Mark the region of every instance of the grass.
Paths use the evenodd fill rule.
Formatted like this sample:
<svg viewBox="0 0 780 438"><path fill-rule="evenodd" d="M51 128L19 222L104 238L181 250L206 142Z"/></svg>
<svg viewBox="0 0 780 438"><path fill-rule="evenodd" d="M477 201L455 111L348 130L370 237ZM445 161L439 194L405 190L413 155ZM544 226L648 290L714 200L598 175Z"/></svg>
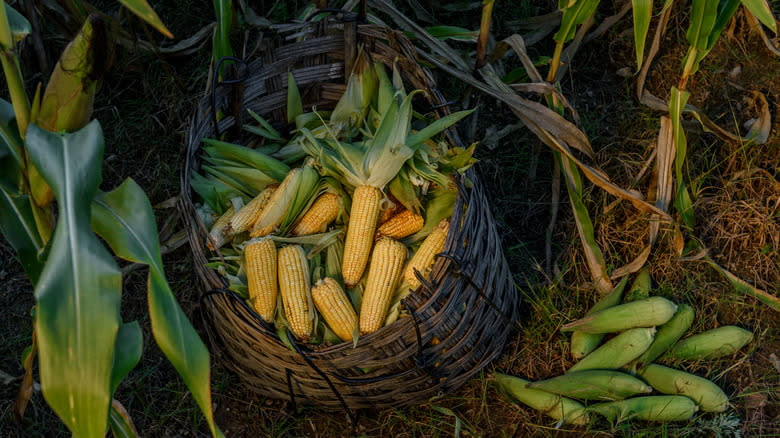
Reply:
<svg viewBox="0 0 780 438"><path fill-rule="evenodd" d="M689 423L663 424L632 422L611 425L601 420L584 430L553 427L555 422L535 411L517 405L496 389L492 375L494 370L538 380L561 373L573 364L568 353L568 338L556 329L581 316L595 301L565 192L554 233L553 260L560 274L549 280L543 272L545 234L549 220L552 155L525 128L505 138L495 150L479 149L478 153L518 292L524 299L523 331L512 338L501 357L453 394L416 406L361 414L356 436L430 437L453 436L458 427L462 436L518 437L535 436L727 437L780 435L780 381L777 356L780 349L780 317L752 298L736 294L723 278L702 262L678 260L673 254L671 238L662 239L650 260L655 293L694 306L698 315L691 332L734 323L752 331L757 338L748 348L726 359L686 365L685 369L714 380L731 396L734 407L723 414L698 415ZM189 114L202 96L210 49L208 44L190 59L164 59L120 52L99 94L94 116L101 120L107 139L103 189L113 188L128 176L137 180L155 204L178 194L178 178ZM689 180L699 185L695 231L728 268L731 262L740 276L777 294L777 277L768 276L779 243L765 240L775 228L760 228L760 221L777 228L776 192L776 161L780 146L777 117L769 144L727 145L706 132L689 136ZM639 177L657 132L659 115L634 102L629 81L613 73L632 62L631 38L625 38L626 19L614 31L581 49L563 86L597 152L595 159L618 185L647 192L654 175L649 170ZM128 408L142 436L207 436L205 422L186 388L154 343L146 315L146 268L125 276L123 295L124 321L139 319L144 333L144 359L119 388L117 398ZM228 436L343 436L351 432L344 414L307 407L293 413L287 403L257 396L215 360L211 373L216 420ZM692 101L725 127L739 126L750 109L727 84L728 72L736 64L742 64L741 82L764 92L774 105L780 97L775 75L778 65L756 38L745 33L740 40L719 42L691 85ZM594 220L597 238L611 268L623 265L639 253L649 218L598 190L588 189L587 204ZM15 376L21 375L20 354L30 342L32 292L16 262L4 262L0 267L3 343L0 347L0 370ZM10 416L17 384L3 385L0 400L0 436L67 436L67 431L36 392L26 413L27 426L15 426ZM196 282L186 246L164 257L166 272L177 298L202 334ZM685 34L670 31L671 41L665 44L648 80L648 88L660 97L676 81ZM184 37L208 22L208 14L196 15L194 10L211 11L209 2L190 2L183 9L168 1L155 6L176 37ZM505 108L482 99L481 119L475 134L478 140L489 126L502 127L517 121ZM550 11L552 6L533 3L496 17L494 29L503 37L513 32L507 21ZM440 12L435 17L448 24L474 27L478 13L470 21L453 12ZM457 99L466 87L444 76L438 82L446 95ZM273 18L286 21L303 2L291 2L278 8ZM738 171L760 167L768 173L728 182ZM548 55L551 45L544 42L530 48L531 57ZM0 240L0 259L12 260L12 250ZM162 209L158 214L159 224L174 212ZM255 9L269 8L272 2L266 2ZM745 212L757 213L745 221ZM730 235L747 236L736 241Z"/></svg>

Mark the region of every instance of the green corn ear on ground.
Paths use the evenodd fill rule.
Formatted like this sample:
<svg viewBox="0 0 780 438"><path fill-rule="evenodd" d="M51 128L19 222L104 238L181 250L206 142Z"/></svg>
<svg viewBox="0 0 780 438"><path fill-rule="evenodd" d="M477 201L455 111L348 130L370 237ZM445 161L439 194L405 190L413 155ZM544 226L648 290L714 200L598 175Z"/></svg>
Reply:
<svg viewBox="0 0 780 438"><path fill-rule="evenodd" d="M648 298L651 288L651 280L649 267L645 266L638 273L631 287L624 297L624 302L636 301Z"/></svg>
<svg viewBox="0 0 780 438"><path fill-rule="evenodd" d="M639 372L639 375L659 392L666 394L684 395L695 401L700 407L703 412L722 412L728 407L728 397L718 386L709 380L692 374L655 364L650 364Z"/></svg>
<svg viewBox="0 0 780 438"><path fill-rule="evenodd" d="M584 358L579 362L570 368L568 372L581 371L591 369L618 369L640 356L651 344L654 338L655 328L635 328L623 332L607 342Z"/></svg>
<svg viewBox="0 0 780 438"><path fill-rule="evenodd" d="M591 352L596 349L603 339L604 334L593 334L576 331L572 333L571 344L571 352L574 359L581 359ZM594 313L619 304L621 300L623 292L627 283L628 278L624 277L615 287L611 292L602 298L584 315L588 316Z"/></svg>
<svg viewBox="0 0 780 438"><path fill-rule="evenodd" d="M588 407L588 411L599 413L611 421L619 422L629 419L636 419L648 421L683 421L691 418L698 408L695 402L688 397L675 395L649 396L631 398L619 401L596 404Z"/></svg>
<svg viewBox="0 0 780 438"><path fill-rule="evenodd" d="M618 332L632 328L643 327L651 327L664 324L672 318L677 309L677 305L663 297L652 297L642 300L623 304L605 309L563 326L560 331L582 331L588 333L605 333Z"/></svg>
<svg viewBox="0 0 780 438"><path fill-rule="evenodd" d="M586 425L589 421L583 405L578 402L559 395L535 389L526 388L528 381L520 378L499 373L495 373L496 380L499 386L506 392L519 401L555 419L560 420L565 424Z"/></svg>
<svg viewBox="0 0 780 438"><path fill-rule="evenodd" d="M706 331L686 338L678 342L662 356L663 358L691 360L710 359L731 355L749 343L753 338L753 334L747 330L734 326L723 326L718 328Z"/></svg>
<svg viewBox="0 0 780 438"><path fill-rule="evenodd" d="M653 388L644 382L626 373L608 370L584 370L565 374L541 381L529 383L528 388L537 389L581 400L593 400L614 401L640 394L652 392Z"/></svg>

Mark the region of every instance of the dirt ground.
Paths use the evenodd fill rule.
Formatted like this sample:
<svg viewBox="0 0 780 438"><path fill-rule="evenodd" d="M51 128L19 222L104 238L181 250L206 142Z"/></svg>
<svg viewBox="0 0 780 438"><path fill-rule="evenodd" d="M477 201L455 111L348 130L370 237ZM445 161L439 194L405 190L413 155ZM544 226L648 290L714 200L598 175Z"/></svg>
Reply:
<svg viewBox="0 0 780 438"><path fill-rule="evenodd" d="M674 255L670 234L664 234L649 260L655 293L696 308L695 332L733 323L751 331L756 338L747 348L728 358L690 366L688 370L716 381L731 398L732 407L724 414L699 415L689 423L594 423L585 430L558 429L547 417L512 402L493 383L493 370L537 380L562 373L574 363L568 353L568 337L556 329L582 315L596 299L564 188L553 234L553 277L545 273L545 236L551 215L552 154L523 127L500 141L496 148L478 147L479 166L490 194L505 251L523 302L523 332L514 334L503 355L458 391L421 405L378 412L362 412L356 430L351 430L345 415L308 407L292 412L288 403L258 397L246 389L239 378L217 363L212 364L212 388L215 419L227 436L343 436L432 437L457 435L491 437L562 436L700 436L737 437L780 436L780 315L751 297L736 293L726 280L702 261L682 261ZM689 159L685 174L694 187L696 225L693 231L720 265L771 294L780 295L780 80L780 57L773 55L740 17L731 34L722 37L689 86L692 102L723 128L746 134L745 122L759 115L754 90L764 94L773 124L766 144L724 142L687 117ZM208 42L194 57L170 58L117 49L114 64L98 93L94 116L102 122L107 141L101 189L108 190L130 176L145 189L153 205L178 195L186 133L193 108L204 94L210 49ZM653 153L661 114L640 104L634 96L633 78L618 73L634 64L630 14L608 32L580 49L562 86L595 150L595 161L617 185L648 194L654 175L645 165ZM139 320L145 333L142 361L119 387L117 397L131 414L141 437L207 436L207 427L190 394L153 340L146 310L146 268L131 271L124 277L122 305L124 321ZM68 436L67 431L37 392L33 397L21 426L14 423L10 414L22 371L20 356L30 342L33 292L9 245L0 238L0 329L5 335L0 347L0 371L14 379L0 385L0 436ZM585 200L594 223L596 236L610 270L625 264L641 251L650 217L587 183ZM685 14L677 14L648 75L647 89L663 99L677 82L685 46ZM200 333L198 289L188 245L164 255L166 273L178 300ZM157 10L177 37L186 37L210 22L211 2L190 1L179 8L163 1ZM482 139L487 129L518 123L507 108L483 97L474 141ZM513 32L512 20L553 11L554 2L534 2L495 19L493 30L504 38ZM550 55L553 47L549 38L528 48L532 58ZM459 97L464 88L437 73L445 95ZM447 23L478 29L478 12L468 22L448 23L449 13L440 11L438 18ZM158 225L164 224L176 210L158 209ZM614 13L612 3L602 5L601 17ZM34 59L24 57L26 71L36 71ZM48 57L56 59L54 47Z"/></svg>

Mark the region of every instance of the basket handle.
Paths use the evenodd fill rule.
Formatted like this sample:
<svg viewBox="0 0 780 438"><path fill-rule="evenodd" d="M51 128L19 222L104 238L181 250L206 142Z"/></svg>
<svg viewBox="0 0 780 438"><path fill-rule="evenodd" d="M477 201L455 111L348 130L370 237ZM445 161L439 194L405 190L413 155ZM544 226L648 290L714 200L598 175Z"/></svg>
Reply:
<svg viewBox="0 0 780 438"><path fill-rule="evenodd" d="M212 84L210 92L210 103L212 116L212 120L216 137L220 137L221 133L217 116L216 91L219 86L240 84L250 77L249 67L246 61L236 57L230 56L226 56L219 59L215 67L212 79ZM244 68L244 74L239 78L227 80L219 80L219 71L225 61L230 61L242 65ZM237 124L240 124L240 114L233 114Z"/></svg>

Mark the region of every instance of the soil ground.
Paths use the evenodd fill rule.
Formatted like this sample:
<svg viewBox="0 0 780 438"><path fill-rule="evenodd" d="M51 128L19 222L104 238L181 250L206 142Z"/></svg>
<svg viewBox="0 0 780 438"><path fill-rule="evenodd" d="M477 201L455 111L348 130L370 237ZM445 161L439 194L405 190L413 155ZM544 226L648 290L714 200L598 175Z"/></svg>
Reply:
<svg viewBox="0 0 780 438"><path fill-rule="evenodd" d="M558 436L780 436L780 315L751 297L739 294L716 272L701 261L679 261L666 233L649 260L655 293L696 308L695 332L732 323L754 332L755 340L748 348L726 359L689 366L689 370L718 382L734 405L726 413L699 415L690 423L662 424L631 422L618 424L594 423L584 430L556 429L554 423L536 411L514 404L492 384L494 370L538 380L561 373L573 364L568 352L568 338L556 329L582 315L596 300L564 188L553 234L553 275L545 274L545 236L551 213L552 154L524 128L502 139L494 149L480 147L477 153L514 278L524 302L523 331L514 335L501 357L457 392L418 406L362 414L356 431L350 431L345 415L308 407L292 413L288 404L259 397L245 389L239 378L215 362L211 368L215 419L227 436L454 436ZM773 124L768 143L727 143L687 121L689 155L686 176L694 188L696 223L694 231L717 261L747 281L773 294L780 294L780 176L778 169L780 118L780 59L769 52L741 18L737 20L732 33L721 38L690 85L691 101L725 129L746 133L743 123L757 116L754 96L740 87L765 94ZM111 189L130 176L145 189L153 205L177 196L186 133L191 112L204 93L210 48L208 43L191 58L166 58L120 49L98 94L94 117L100 120L107 136L102 189ZM599 38L581 48L562 84L563 91L580 116L580 125L593 144L596 162L616 184L648 194L654 175L644 167L653 150L661 114L643 106L635 100L633 80L617 73L634 64L630 15ZM144 331L143 360L121 385L116 396L130 412L141 436L207 436L207 427L186 388L152 339L146 308L146 268L125 275L122 308L124 321L139 320ZM6 241L0 239L0 329L5 334L0 350L0 370L14 377L22 375L20 356L30 342L32 290ZM639 253L650 218L587 183L585 200L594 223L596 235L610 269L624 265ZM22 425L14 424L10 411L19 384L17 380L0 385L0 436L65 436L69 435L38 392L33 396ZM686 13L676 13L648 77L647 89L664 99L679 77L685 46ZM180 303L200 332L197 285L187 245L164 256L166 273ZM185 38L211 21L212 2L190 2L155 2L161 17L177 37ZM555 2L525 2L495 17L493 32L503 38L515 32L512 21L553 11ZM486 130L518 123L507 109L483 97L474 140L483 139ZM478 29L478 9L467 19L437 7L437 21ZM553 53L550 37L528 48L533 59ZM302 2L282 2L271 18L284 21ZM439 74L444 94L459 98L464 88ZM157 210L159 225L177 213L170 208ZM47 54L52 61L66 40L55 40ZM601 5L600 18L614 13L611 2ZM27 71L37 71L33 59L24 57ZM267 2L256 7L258 12L272 5Z"/></svg>

